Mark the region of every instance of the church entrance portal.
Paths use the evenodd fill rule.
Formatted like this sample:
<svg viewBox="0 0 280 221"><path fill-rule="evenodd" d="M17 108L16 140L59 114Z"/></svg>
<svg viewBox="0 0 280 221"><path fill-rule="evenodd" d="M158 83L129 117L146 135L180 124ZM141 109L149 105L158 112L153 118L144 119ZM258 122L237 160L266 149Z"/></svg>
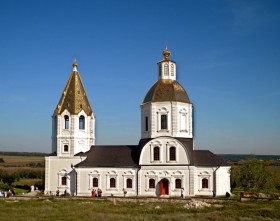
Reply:
<svg viewBox="0 0 280 221"><path fill-rule="evenodd" d="M169 181L166 179L162 179L160 182L160 195L169 195Z"/></svg>

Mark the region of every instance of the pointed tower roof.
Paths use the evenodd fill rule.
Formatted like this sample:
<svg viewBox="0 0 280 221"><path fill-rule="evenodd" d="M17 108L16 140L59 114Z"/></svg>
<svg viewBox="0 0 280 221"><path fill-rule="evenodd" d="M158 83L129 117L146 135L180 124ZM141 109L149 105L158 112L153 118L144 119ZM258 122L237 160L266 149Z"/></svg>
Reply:
<svg viewBox="0 0 280 221"><path fill-rule="evenodd" d="M84 110L87 115L91 115L92 113L93 112L89 101L85 90L79 73L77 69L78 64L76 60L76 58L72 64L73 68L73 69L68 80L56 109L55 110L55 115L60 115L66 108L70 113L71 114L76 115L82 110Z"/></svg>

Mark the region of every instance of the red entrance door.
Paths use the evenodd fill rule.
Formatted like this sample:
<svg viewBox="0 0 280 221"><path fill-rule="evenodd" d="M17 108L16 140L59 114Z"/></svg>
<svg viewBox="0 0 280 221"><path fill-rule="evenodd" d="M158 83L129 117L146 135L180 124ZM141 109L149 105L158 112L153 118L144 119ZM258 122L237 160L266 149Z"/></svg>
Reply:
<svg viewBox="0 0 280 221"><path fill-rule="evenodd" d="M160 195L169 195L169 181L166 179L162 179L160 182Z"/></svg>

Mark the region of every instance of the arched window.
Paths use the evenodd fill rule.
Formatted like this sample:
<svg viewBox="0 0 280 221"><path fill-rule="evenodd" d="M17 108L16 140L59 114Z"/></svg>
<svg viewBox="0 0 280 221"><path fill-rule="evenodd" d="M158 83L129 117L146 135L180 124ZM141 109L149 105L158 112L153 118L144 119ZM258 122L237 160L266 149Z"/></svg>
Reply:
<svg viewBox="0 0 280 221"><path fill-rule="evenodd" d="M69 117L70 116L66 115L64 117L64 129L69 129Z"/></svg>
<svg viewBox="0 0 280 221"><path fill-rule="evenodd" d="M132 188L132 179L127 179L126 182L126 187L128 188Z"/></svg>
<svg viewBox="0 0 280 221"><path fill-rule="evenodd" d="M208 179L204 178L202 180L202 188L208 188Z"/></svg>
<svg viewBox="0 0 280 221"><path fill-rule="evenodd" d="M167 76L168 76L168 72L169 66L168 68L168 63L165 63L164 66L164 75Z"/></svg>
<svg viewBox="0 0 280 221"><path fill-rule="evenodd" d="M69 150L68 145L64 145L64 152L68 152Z"/></svg>
<svg viewBox="0 0 280 221"><path fill-rule="evenodd" d="M116 182L115 178L110 178L110 188L115 188L116 186Z"/></svg>
<svg viewBox="0 0 280 221"><path fill-rule="evenodd" d="M171 64L171 76L174 76L174 64Z"/></svg>
<svg viewBox="0 0 280 221"><path fill-rule="evenodd" d="M176 179L175 182L175 188L177 189L181 189L182 185L181 187L181 179Z"/></svg>
<svg viewBox="0 0 280 221"><path fill-rule="evenodd" d="M170 147L169 151L169 155L170 161L175 161L176 159L176 148L174 147Z"/></svg>
<svg viewBox="0 0 280 221"><path fill-rule="evenodd" d="M160 160L160 151L159 147L154 147L154 161L156 161Z"/></svg>
<svg viewBox="0 0 280 221"><path fill-rule="evenodd" d="M149 179L149 188L155 188L155 180L153 179Z"/></svg>
<svg viewBox="0 0 280 221"><path fill-rule="evenodd" d="M80 116L79 119L79 129L85 129L85 120L84 116Z"/></svg>
<svg viewBox="0 0 280 221"><path fill-rule="evenodd" d="M93 180L92 185L94 187L98 187L98 178L93 178L92 182Z"/></svg>
<svg viewBox="0 0 280 221"><path fill-rule="evenodd" d="M161 129L167 129L167 116L168 115L165 114L161 115Z"/></svg>
<svg viewBox="0 0 280 221"><path fill-rule="evenodd" d="M67 185L67 178L65 177L61 177L61 185Z"/></svg>

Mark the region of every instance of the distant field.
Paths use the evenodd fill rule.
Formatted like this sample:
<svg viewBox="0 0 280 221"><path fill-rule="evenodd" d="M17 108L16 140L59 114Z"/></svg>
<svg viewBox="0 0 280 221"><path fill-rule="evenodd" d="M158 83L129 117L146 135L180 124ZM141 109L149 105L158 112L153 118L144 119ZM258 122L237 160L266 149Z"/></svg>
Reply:
<svg viewBox="0 0 280 221"><path fill-rule="evenodd" d="M0 155L0 159L1 157L5 162L7 164L22 164L30 162L40 162L44 161L44 157L42 156L21 156L5 155Z"/></svg>

